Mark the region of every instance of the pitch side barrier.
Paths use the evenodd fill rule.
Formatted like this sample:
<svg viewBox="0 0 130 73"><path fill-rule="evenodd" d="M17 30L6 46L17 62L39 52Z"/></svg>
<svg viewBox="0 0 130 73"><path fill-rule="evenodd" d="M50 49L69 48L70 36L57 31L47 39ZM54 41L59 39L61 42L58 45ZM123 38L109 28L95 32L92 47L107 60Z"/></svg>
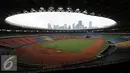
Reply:
<svg viewBox="0 0 130 73"><path fill-rule="evenodd" d="M96 56L99 58L101 58L109 55L116 51L117 49L116 43L115 43L112 41L107 41L105 42L109 45Z"/></svg>

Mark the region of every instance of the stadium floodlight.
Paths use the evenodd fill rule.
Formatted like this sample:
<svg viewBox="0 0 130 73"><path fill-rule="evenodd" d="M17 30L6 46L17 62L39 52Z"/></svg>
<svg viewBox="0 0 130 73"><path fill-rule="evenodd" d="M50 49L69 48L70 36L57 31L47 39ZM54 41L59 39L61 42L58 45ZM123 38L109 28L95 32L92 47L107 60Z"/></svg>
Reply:
<svg viewBox="0 0 130 73"><path fill-rule="evenodd" d="M19 12L15 13L18 14L22 14Z"/></svg>
<svg viewBox="0 0 130 73"><path fill-rule="evenodd" d="M64 12L64 11L63 7L58 7L57 12Z"/></svg>
<svg viewBox="0 0 130 73"><path fill-rule="evenodd" d="M80 13L80 9L78 7L75 11L75 12Z"/></svg>
<svg viewBox="0 0 130 73"><path fill-rule="evenodd" d="M31 12L36 12L36 10L32 8L31 9L30 13Z"/></svg>
<svg viewBox="0 0 130 73"><path fill-rule="evenodd" d="M69 12L73 12L72 8L70 7L68 7L66 11Z"/></svg>
<svg viewBox="0 0 130 73"><path fill-rule="evenodd" d="M103 16L101 14L97 14L97 16Z"/></svg>
<svg viewBox="0 0 130 73"><path fill-rule="evenodd" d="M54 10L54 6L53 8L52 6L48 8L48 12L53 12Z"/></svg>
<svg viewBox="0 0 130 73"><path fill-rule="evenodd" d="M87 10L85 10L84 9L83 14L88 14Z"/></svg>
<svg viewBox="0 0 130 73"><path fill-rule="evenodd" d="M25 10L24 13L29 13L29 12Z"/></svg>
<svg viewBox="0 0 130 73"><path fill-rule="evenodd" d="M91 13L89 14L91 15L95 15L95 13L93 12Z"/></svg>
<svg viewBox="0 0 130 73"><path fill-rule="evenodd" d="M42 7L40 7L39 12L44 12L46 10Z"/></svg>

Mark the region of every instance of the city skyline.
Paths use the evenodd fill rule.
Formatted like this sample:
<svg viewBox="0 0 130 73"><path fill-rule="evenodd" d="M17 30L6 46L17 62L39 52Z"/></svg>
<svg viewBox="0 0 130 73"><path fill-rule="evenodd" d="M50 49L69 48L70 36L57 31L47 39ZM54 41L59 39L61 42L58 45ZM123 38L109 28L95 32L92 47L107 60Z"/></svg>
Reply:
<svg viewBox="0 0 130 73"><path fill-rule="evenodd" d="M58 25L54 24L48 23L48 29L53 29L66 30L72 30L85 29L92 29L93 28L92 21L89 21L87 25L86 23L87 26L83 25L83 23L80 19L76 25L76 23L70 24L72 25L65 24L61 26L57 24Z"/></svg>

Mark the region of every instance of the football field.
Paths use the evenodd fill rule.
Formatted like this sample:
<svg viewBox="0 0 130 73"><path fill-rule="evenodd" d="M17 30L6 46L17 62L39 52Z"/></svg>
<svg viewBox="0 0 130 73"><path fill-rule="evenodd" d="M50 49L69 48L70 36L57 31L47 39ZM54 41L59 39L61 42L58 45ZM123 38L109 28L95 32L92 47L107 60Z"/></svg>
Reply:
<svg viewBox="0 0 130 73"><path fill-rule="evenodd" d="M60 50L71 52L80 52L86 49L97 40L86 39L88 40L84 39L67 39L65 40L60 40L52 42L41 44L41 46L45 47L54 48Z"/></svg>
<svg viewBox="0 0 130 73"><path fill-rule="evenodd" d="M86 62L96 59L98 54L104 49L105 49L106 45L107 45L104 41L103 39L64 39L62 40L58 40L45 42L43 43L35 44L20 48L21 49L17 49L12 52L12 54L16 54L18 57L18 61L21 63L29 65L36 65L47 64L47 66L59 65L69 63L69 64L75 62L80 61L84 61Z"/></svg>

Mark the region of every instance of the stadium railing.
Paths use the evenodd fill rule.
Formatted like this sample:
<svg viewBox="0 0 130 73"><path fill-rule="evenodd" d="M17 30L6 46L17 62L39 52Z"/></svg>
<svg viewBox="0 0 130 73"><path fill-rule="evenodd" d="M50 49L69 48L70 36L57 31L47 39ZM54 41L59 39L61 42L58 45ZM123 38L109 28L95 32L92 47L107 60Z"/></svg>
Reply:
<svg viewBox="0 0 130 73"><path fill-rule="evenodd" d="M101 58L109 55L116 51L117 47L115 42L114 44L114 42L109 40L110 41L106 41L109 45L96 56L99 58Z"/></svg>

